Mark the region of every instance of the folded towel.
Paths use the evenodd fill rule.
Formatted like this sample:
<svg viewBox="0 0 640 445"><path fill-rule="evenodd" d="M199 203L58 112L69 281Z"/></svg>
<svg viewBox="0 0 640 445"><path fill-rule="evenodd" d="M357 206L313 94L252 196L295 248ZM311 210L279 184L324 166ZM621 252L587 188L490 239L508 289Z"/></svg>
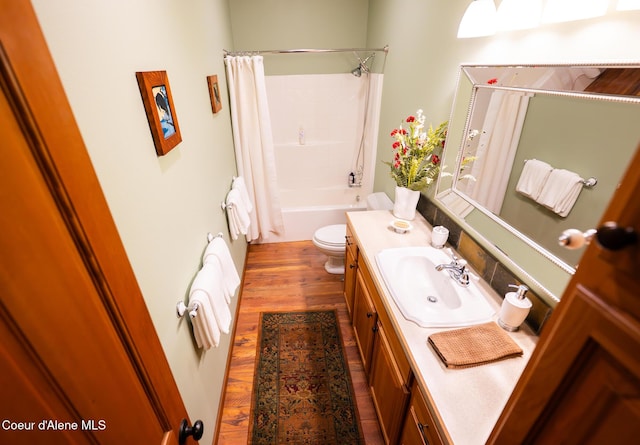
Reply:
<svg viewBox="0 0 640 445"><path fill-rule="evenodd" d="M567 216L573 207L583 187L582 178L577 174L568 170L558 169L554 169L549 176L537 200L541 204L563 217Z"/></svg>
<svg viewBox="0 0 640 445"><path fill-rule="evenodd" d="M191 287L190 295L197 290L201 290L207 294L212 311L220 331L225 334L229 332L231 321L231 313L225 298L222 282L222 270L219 264L213 262L204 264L201 270L197 274Z"/></svg>
<svg viewBox="0 0 640 445"><path fill-rule="evenodd" d="M222 237L216 237L208 244L203 257L203 263L214 262L218 262L222 270L224 296L228 304L234 295L240 283L240 278L226 243Z"/></svg>
<svg viewBox="0 0 640 445"><path fill-rule="evenodd" d="M526 161L516 187L516 191L534 200L537 200L543 187L546 182L548 177L553 169L548 163L534 159Z"/></svg>
<svg viewBox="0 0 640 445"><path fill-rule="evenodd" d="M191 318L192 325L197 346L206 350L219 345L220 337L220 330L210 305L208 294L201 289L196 289L190 294L189 301L190 306L197 305L197 309L195 312L195 316Z"/></svg>
<svg viewBox="0 0 640 445"><path fill-rule="evenodd" d="M241 200L247 213L252 213L253 207L244 179L241 177L236 177L233 181L232 185L232 189L237 190L239 194Z"/></svg>
<svg viewBox="0 0 640 445"><path fill-rule="evenodd" d="M490 322L468 328L440 332L429 336L428 341L444 363L447 368L463 368L481 365L508 358L522 355L523 351L511 338L511 337L494 322Z"/></svg>
<svg viewBox="0 0 640 445"><path fill-rule="evenodd" d="M228 218L230 232L232 239L236 240L240 234L247 235L250 222L249 213L246 208L242 198L238 190L233 189L227 194L226 201L226 207Z"/></svg>

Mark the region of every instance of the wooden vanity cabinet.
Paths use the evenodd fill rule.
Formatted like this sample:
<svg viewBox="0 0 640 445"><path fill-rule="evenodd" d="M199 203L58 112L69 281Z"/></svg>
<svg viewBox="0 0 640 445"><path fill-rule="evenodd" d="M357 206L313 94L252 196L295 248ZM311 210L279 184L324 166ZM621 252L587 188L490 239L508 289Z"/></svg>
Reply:
<svg viewBox="0 0 640 445"><path fill-rule="evenodd" d="M405 418L400 441L400 445L443 445L443 441L436 427L434 419L429 411L428 406L415 380L411 388L411 397Z"/></svg>
<svg viewBox="0 0 640 445"><path fill-rule="evenodd" d="M352 321L353 319L353 310L355 289L358 253L358 249L351 230L349 226L347 226L345 241L346 246L345 251L345 262L344 285L344 290L343 292L349 316Z"/></svg>
<svg viewBox="0 0 640 445"><path fill-rule="evenodd" d="M361 260L358 264L356 276L353 325L376 411L385 442L390 445L398 443L410 394L409 388L413 378L411 367L372 278L366 263Z"/></svg>

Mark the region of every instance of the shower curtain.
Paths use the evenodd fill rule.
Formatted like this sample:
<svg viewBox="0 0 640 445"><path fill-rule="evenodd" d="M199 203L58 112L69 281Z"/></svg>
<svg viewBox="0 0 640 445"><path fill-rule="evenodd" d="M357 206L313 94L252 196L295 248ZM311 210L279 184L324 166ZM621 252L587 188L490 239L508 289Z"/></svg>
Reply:
<svg viewBox="0 0 640 445"><path fill-rule="evenodd" d="M241 57L227 56L225 60L229 93L232 128L238 174L244 178L251 199L254 205L254 210L250 215L251 222L247 235L247 241L256 240L260 242L268 240L270 234L280 234L284 229L281 209L279 203L273 142L264 75L263 56Z"/></svg>
<svg viewBox="0 0 640 445"><path fill-rule="evenodd" d="M476 154L478 159L474 161L470 173L478 181L469 181L459 188L494 214L499 214L503 203L519 141L529 101L529 93L493 91L489 105L483 125L483 132L481 136Z"/></svg>

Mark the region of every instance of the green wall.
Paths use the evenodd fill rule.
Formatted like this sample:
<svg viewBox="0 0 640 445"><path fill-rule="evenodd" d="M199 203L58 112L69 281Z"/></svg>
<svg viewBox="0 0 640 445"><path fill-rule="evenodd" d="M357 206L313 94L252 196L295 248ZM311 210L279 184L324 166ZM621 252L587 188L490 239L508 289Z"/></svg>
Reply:
<svg viewBox="0 0 640 445"><path fill-rule="evenodd" d="M213 115L205 77L217 73L222 91L227 91L221 50L232 44L227 0L138 0L88 1L80 0L34 0L33 3L91 158L184 402L191 418L205 421L205 434L201 443L212 443L226 364L231 344L229 335L222 335L220 346L204 353L196 348L189 321L176 319L176 302L186 299L190 285L200 267L208 232L223 232L229 242L226 218L220 206L236 173L227 96L223 93L223 109ZM156 155L135 76L135 71L167 70L183 141L163 158ZM231 243L232 254L237 268L243 270L247 242L241 240ZM231 301L234 312L237 298Z"/></svg>

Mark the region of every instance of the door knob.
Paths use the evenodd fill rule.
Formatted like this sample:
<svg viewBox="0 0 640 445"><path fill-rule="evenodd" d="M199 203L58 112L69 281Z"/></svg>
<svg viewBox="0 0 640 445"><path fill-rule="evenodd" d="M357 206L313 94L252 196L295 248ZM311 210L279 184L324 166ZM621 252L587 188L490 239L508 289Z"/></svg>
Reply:
<svg viewBox="0 0 640 445"><path fill-rule="evenodd" d="M577 229L568 229L563 231L558 240L559 245L571 250L577 249L589 244L597 231L594 229L590 229L584 232Z"/></svg>
<svg viewBox="0 0 640 445"><path fill-rule="evenodd" d="M204 426L202 420L195 420L193 427L189 426L187 419L182 419L179 431L178 440L178 444L183 445L189 436L193 436L194 440L198 441L202 438L204 430Z"/></svg>
<svg viewBox="0 0 640 445"><path fill-rule="evenodd" d="M614 222L606 222L600 227L598 229L596 233L596 241L605 249L616 251L638 243L638 237L637 233L633 227L620 227Z"/></svg>
<svg viewBox="0 0 640 445"><path fill-rule="evenodd" d="M599 245L605 249L615 251L634 244L638 243L638 237L636 232L633 227L624 228L619 226L614 222L606 222L597 229L590 229L584 232L576 229L570 229L563 231L558 240L559 244L569 249L576 249L589 244L594 237L595 237Z"/></svg>

